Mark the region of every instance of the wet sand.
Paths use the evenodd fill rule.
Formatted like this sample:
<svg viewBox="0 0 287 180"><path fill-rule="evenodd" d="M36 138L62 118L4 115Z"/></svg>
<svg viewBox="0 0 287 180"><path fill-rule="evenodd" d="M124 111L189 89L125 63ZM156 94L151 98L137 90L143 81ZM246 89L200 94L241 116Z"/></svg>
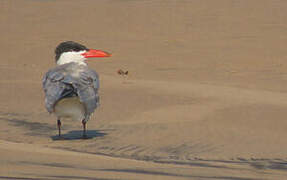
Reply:
<svg viewBox="0 0 287 180"><path fill-rule="evenodd" d="M286 13L287 3L283 1L234 1L226 0L212 1L208 0L198 1L129 1L125 0L87 1L21 0L2 0L0 4L1 49L0 104L0 179L237 179L285 179L287 166L286 120L287 96L286 51L287 35ZM54 49L57 44L67 39L82 43L91 48L97 48L110 52L114 55L110 58L89 61L89 66L99 72L101 85L100 94L102 104L88 123L88 140L81 139L81 123L68 120L63 121L63 131L64 141L57 138L56 118L47 113L44 107L44 95L41 88L41 78L48 69L54 66ZM117 69L129 70L129 74L127 78L117 75Z"/></svg>

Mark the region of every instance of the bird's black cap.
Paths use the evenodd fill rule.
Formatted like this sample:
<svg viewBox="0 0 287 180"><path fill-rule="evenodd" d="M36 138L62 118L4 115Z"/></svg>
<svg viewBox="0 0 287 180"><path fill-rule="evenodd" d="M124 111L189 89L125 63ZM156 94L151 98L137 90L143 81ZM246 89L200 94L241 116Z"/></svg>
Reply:
<svg viewBox="0 0 287 180"><path fill-rule="evenodd" d="M56 47L55 52L56 56L55 57L56 63L60 57L62 53L67 52L75 51L76 52L85 50L88 51L89 49L83 45L80 44L72 41L66 41L61 43Z"/></svg>

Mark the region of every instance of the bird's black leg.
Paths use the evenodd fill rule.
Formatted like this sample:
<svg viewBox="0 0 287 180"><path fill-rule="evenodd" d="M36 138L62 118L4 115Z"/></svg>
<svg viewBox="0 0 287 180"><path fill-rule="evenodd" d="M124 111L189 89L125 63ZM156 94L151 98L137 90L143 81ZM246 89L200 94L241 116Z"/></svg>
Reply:
<svg viewBox="0 0 287 180"><path fill-rule="evenodd" d="M86 119L82 120L83 128L83 138L87 138L86 129L86 120L84 120Z"/></svg>
<svg viewBox="0 0 287 180"><path fill-rule="evenodd" d="M61 122L59 118L57 121L58 130L59 136L60 138L61 136Z"/></svg>

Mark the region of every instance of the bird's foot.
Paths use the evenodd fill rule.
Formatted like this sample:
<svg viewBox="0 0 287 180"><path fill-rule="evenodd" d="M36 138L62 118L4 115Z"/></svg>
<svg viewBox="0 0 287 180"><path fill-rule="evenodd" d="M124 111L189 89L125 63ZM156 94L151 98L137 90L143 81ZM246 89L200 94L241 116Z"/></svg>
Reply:
<svg viewBox="0 0 287 180"><path fill-rule="evenodd" d="M82 137L82 139L88 139L88 136L85 134L83 134Z"/></svg>
<svg viewBox="0 0 287 180"><path fill-rule="evenodd" d="M58 136L53 140L64 140L66 139L62 136Z"/></svg>

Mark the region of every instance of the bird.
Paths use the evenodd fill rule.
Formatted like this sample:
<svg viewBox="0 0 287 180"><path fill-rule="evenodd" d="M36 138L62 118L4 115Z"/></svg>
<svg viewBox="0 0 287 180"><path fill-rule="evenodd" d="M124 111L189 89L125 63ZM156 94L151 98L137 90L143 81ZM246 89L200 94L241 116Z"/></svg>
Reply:
<svg viewBox="0 0 287 180"><path fill-rule="evenodd" d="M111 57L110 53L101 50L89 49L85 46L79 43L72 41L67 41L59 43L55 50L55 55L56 67L52 68L46 72L42 80L43 89L45 94L45 106L48 112L56 115L57 118L58 136L61 137L61 127L62 125L61 118L70 118L74 120L82 122L83 130L82 137L87 139L86 127L86 123L99 105L100 100L98 92L99 90L99 77L97 72L89 68L85 61L91 58L102 57Z"/></svg>

